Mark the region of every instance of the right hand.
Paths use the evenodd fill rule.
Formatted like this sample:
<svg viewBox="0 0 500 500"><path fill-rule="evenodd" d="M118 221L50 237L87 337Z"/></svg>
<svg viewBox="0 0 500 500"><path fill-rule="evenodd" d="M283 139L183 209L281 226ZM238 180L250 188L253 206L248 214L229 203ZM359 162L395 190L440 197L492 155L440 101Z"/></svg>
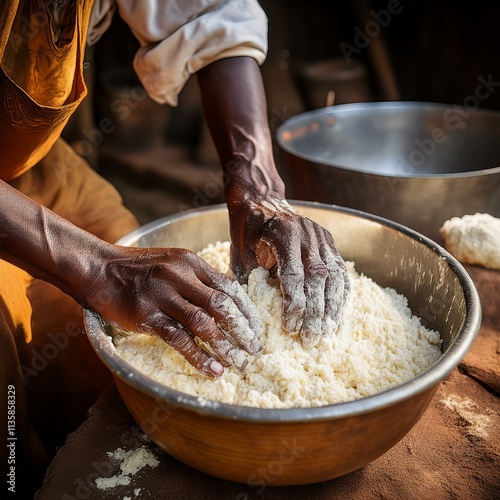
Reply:
<svg viewBox="0 0 500 500"><path fill-rule="evenodd" d="M98 276L93 278L90 284L79 288L85 305L96 312L108 323L126 331L145 333L159 337L181 354L187 361L205 375L212 378L220 376L223 372L223 365L232 366L243 372L248 362L242 350L254 355L263 350L257 336L263 331L256 309L238 282L214 269L190 250L174 248L135 248L114 246L115 255L98 263Z"/></svg>
<svg viewBox="0 0 500 500"><path fill-rule="evenodd" d="M283 327L291 335L299 335L305 347L313 347L323 338L335 331L339 325L351 290L351 283L345 264L338 251L330 232L317 223L301 215L284 200L269 198L238 203L229 209L232 245L231 250L231 262L234 274L241 283L246 283L250 272L259 265L267 269L276 267L283 298Z"/></svg>

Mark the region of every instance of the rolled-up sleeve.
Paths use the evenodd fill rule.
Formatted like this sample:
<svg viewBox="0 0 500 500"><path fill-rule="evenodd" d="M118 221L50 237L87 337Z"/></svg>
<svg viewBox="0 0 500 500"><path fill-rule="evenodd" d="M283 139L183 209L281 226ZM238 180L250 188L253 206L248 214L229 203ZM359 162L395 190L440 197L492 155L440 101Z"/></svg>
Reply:
<svg viewBox="0 0 500 500"><path fill-rule="evenodd" d="M134 59L134 68L141 82L151 98L157 102L177 106L178 95L191 75L212 62L223 58L239 56L248 56L254 58L260 65L265 60L267 49L267 17L257 0L199 0L191 1L175 0L171 1L145 0L140 1L128 0L115 0L121 17L129 26L141 45Z"/></svg>

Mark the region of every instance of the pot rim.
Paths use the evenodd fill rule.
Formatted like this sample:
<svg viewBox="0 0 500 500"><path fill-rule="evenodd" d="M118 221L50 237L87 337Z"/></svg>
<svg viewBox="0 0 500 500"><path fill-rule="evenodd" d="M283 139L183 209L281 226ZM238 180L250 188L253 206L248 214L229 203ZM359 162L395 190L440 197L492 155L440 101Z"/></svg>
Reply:
<svg viewBox="0 0 500 500"><path fill-rule="evenodd" d="M380 177L392 177L404 179L429 179L464 178L496 174L500 174L500 165L495 167L451 173L419 174L379 173L375 171L361 170L326 160L319 161L310 155L299 152L290 146L290 142L283 139L283 133L288 131L291 127L295 129L305 125L316 119L328 116L334 117L354 111L364 111L373 109L380 110L410 110L414 109L435 111L440 110L445 111L452 109L454 105L442 103L417 101L379 101L375 102L359 102L340 104L317 109L300 113L288 119L278 128L275 135L277 143L282 150L291 155L314 164L345 170L359 174ZM500 119L500 112L488 109L479 108L472 113L495 116Z"/></svg>
<svg viewBox="0 0 500 500"><path fill-rule="evenodd" d="M327 208L331 210L367 219L396 230L426 246L446 262L460 281L463 290L466 307L465 321L454 342L432 367L406 383L378 394L357 400L309 408L269 409L241 406L218 402L180 392L158 382L143 374L123 359L115 349L110 336L106 332L109 328L95 312L84 308L84 328L91 344L99 357L113 374L128 385L161 401L206 416L259 423L287 422L294 423L338 419L375 411L397 404L431 388L440 383L461 361L469 349L480 327L481 321L481 307L478 293L472 280L464 268L452 255L439 245L425 236L400 224L381 217L354 209L321 203L290 200L290 203L298 207ZM203 212L219 212L228 208L223 203L194 209L164 217L143 226L120 239L116 244L127 246L135 242L138 237L180 219L194 217Z"/></svg>

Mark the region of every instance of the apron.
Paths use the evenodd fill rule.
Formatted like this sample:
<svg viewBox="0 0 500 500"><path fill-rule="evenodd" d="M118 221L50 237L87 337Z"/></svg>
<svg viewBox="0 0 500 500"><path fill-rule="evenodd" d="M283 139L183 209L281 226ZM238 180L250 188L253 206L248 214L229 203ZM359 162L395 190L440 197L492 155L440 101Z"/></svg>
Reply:
<svg viewBox="0 0 500 500"><path fill-rule="evenodd" d="M83 63L87 32L93 0L68 0L66 11L58 21L51 11L47 0L3 0L0 17L0 179L10 181L30 169L45 156L57 140L70 117L87 93L83 77Z"/></svg>

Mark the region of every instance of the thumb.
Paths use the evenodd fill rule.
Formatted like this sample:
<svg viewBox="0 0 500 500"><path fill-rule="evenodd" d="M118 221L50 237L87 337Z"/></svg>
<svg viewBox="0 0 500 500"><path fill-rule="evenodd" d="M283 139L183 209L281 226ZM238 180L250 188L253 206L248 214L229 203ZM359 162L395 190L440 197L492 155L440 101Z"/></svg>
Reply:
<svg viewBox="0 0 500 500"><path fill-rule="evenodd" d="M275 255L271 246L266 242L261 240L257 243L256 250L256 256L255 260L257 265L263 267L264 269L269 270L275 265L277 261Z"/></svg>
<svg viewBox="0 0 500 500"><path fill-rule="evenodd" d="M230 249L230 259L231 269L240 284L244 284L248 282L248 277L252 270L258 267L256 251L249 245L243 246L238 245L233 242Z"/></svg>

